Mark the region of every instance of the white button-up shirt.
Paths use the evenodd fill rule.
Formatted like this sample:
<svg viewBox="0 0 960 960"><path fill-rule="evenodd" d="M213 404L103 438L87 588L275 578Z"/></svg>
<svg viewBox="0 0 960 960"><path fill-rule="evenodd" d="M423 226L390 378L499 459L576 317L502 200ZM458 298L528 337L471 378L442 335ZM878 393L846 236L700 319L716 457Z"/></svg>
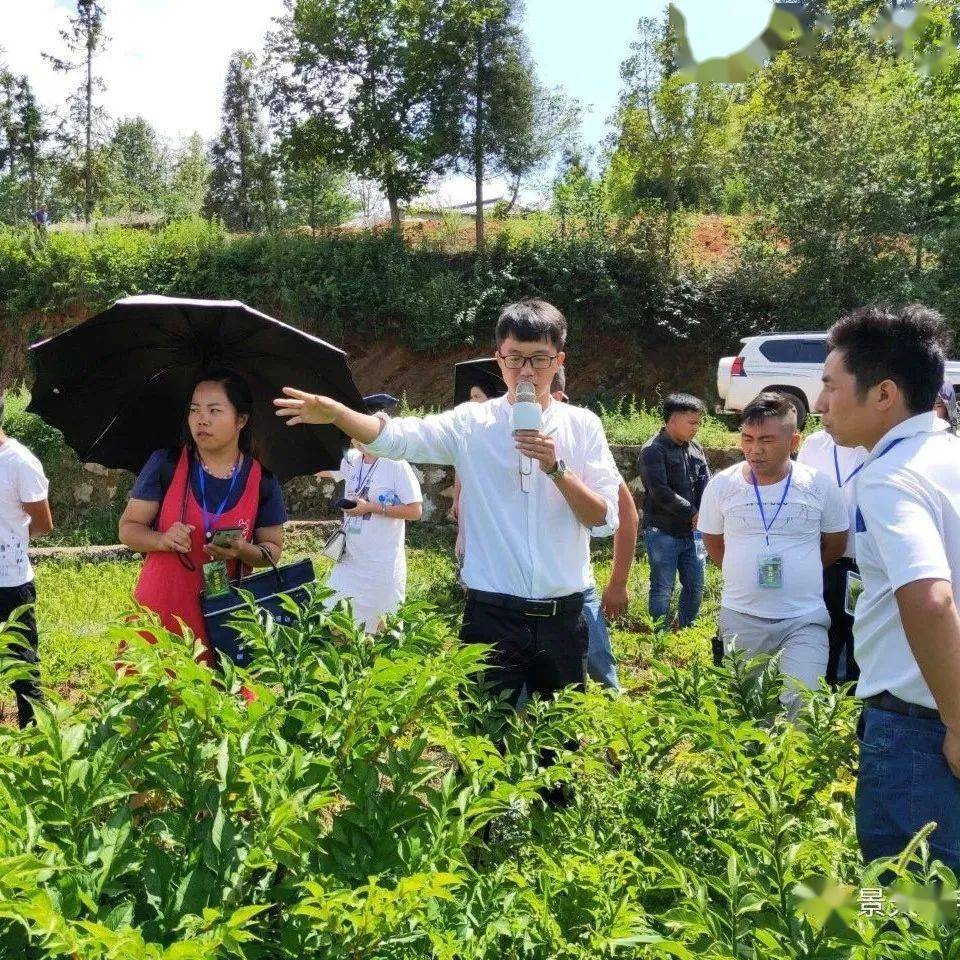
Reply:
<svg viewBox="0 0 960 960"><path fill-rule="evenodd" d="M887 690L905 701L936 709L936 703L913 655L901 621L894 592L907 584L924 579L941 579L951 582L955 601L960 607L960 439L947 432L947 425L930 412L905 420L886 434L874 447L856 481L856 496L862 520L856 534L857 559L864 587L856 606L854 630L856 659L861 669L856 695L864 698Z"/></svg>
<svg viewBox="0 0 960 960"><path fill-rule="evenodd" d="M466 402L453 410L423 418L400 418L387 421L376 441L366 446L379 456L419 463L454 465L463 488L463 518L466 548L462 579L467 588L534 599L555 598L586 590L593 582L589 551L590 529L581 524L555 484L534 460L527 493L520 486L519 459L511 429L511 404L503 397L482 403ZM618 490L621 479L598 417L588 410L552 400L543 413L541 432L553 434L557 457L565 461L566 467L607 503L606 524L613 533L618 525Z"/></svg>

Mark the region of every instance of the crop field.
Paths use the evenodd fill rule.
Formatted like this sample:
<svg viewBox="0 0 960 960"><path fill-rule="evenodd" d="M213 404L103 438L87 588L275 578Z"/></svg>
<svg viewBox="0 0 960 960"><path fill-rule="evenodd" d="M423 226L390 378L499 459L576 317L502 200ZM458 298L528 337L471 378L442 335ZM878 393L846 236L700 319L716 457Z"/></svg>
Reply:
<svg viewBox="0 0 960 960"><path fill-rule="evenodd" d="M43 563L38 571L45 682L55 691L36 728L22 732L0 724L0 957L21 960L145 960L343 958L371 960L568 960L604 957L742 958L952 958L958 956L955 880L940 865L925 863L922 839L898 862L862 867L853 833L856 704L848 697L819 692L794 727L776 718L778 686L771 665L710 664L710 640L719 584L711 577L703 621L683 633L654 635L644 615L647 568L641 561L633 571L631 610L613 632L625 693L617 698L594 687L514 713L482 695L482 649L458 645L458 603L449 536L413 529L410 538L410 602L388 632L374 640L358 632L345 612L324 613L316 599L292 628L261 627L252 617L244 630L257 655L250 673L219 676L195 664L182 640L164 637L151 647L123 622L137 563ZM878 911L868 907L882 870L898 875L912 856L916 873L888 887ZM134 670L119 678L110 665L122 640ZM316 539L301 535L288 554L316 554ZM596 556L601 586L609 572L609 554ZM248 706L238 692L244 684L257 698Z"/></svg>

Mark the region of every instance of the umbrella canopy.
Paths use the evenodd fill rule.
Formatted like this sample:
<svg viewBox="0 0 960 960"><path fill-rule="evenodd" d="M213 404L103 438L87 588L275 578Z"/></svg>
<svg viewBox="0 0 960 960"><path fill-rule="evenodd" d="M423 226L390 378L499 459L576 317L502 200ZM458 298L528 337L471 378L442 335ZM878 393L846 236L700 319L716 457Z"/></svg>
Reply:
<svg viewBox="0 0 960 960"><path fill-rule="evenodd" d="M507 388L500 374L499 366L495 358L484 358L457 363L454 368L455 373L454 388L454 404L458 405L470 400L470 391L473 386L478 386L490 398L502 396L507 392Z"/></svg>
<svg viewBox="0 0 960 960"><path fill-rule="evenodd" d="M154 449L180 444L193 384L201 371L224 367L245 378L253 395L252 436L261 462L282 479L338 467L350 439L333 426L289 426L274 414L272 401L286 384L335 398L354 410L365 411L365 406L349 371L344 351L235 301L217 301L148 296L127 297L80 325L30 347L36 375L29 409L60 430L81 461L138 472Z"/></svg>

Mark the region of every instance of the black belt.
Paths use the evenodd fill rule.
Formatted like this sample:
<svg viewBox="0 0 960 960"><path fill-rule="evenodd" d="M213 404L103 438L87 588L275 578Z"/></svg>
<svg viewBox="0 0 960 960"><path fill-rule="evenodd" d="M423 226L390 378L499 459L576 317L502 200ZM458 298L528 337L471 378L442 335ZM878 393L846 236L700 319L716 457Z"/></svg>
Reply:
<svg viewBox="0 0 960 960"><path fill-rule="evenodd" d="M878 709L907 716L936 720L940 721L940 716L937 710L924 706L905 701L885 690L884 692L865 698L864 705Z"/></svg>
<svg viewBox="0 0 960 960"><path fill-rule="evenodd" d="M470 589L467 594L481 603L514 611L533 617L550 617L565 613L580 612L583 607L583 593L574 593L563 597L546 599L528 599L515 596Z"/></svg>

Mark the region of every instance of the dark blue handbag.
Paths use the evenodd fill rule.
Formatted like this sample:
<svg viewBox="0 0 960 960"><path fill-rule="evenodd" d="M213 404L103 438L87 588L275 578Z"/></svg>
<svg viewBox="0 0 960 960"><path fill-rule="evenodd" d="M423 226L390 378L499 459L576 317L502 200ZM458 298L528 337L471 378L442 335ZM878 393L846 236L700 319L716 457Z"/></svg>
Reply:
<svg viewBox="0 0 960 960"><path fill-rule="evenodd" d="M217 652L218 657L225 656L238 666L247 667L251 657L243 644L239 633L231 623L239 611L248 608L246 603L239 590L251 593L256 610L268 613L279 625L290 625L295 617L281 604L280 595L287 595L299 605L305 604L309 597L308 587L316 580L313 564L309 558L282 566L276 566L266 549L260 548L271 563L271 568L232 582L227 593L208 598L201 595L201 605L210 644Z"/></svg>

